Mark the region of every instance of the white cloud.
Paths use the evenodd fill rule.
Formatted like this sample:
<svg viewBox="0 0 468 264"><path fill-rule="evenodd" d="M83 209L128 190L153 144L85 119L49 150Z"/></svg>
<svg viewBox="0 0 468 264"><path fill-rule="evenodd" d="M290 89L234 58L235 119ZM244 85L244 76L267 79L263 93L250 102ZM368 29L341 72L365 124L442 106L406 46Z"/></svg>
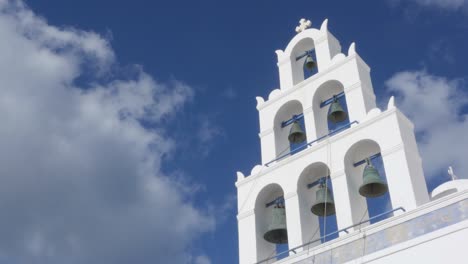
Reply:
<svg viewBox="0 0 468 264"><path fill-rule="evenodd" d="M198 150L202 157L206 157L212 149L213 145L213 141L218 137L226 137L225 133L223 129L210 120L208 116L203 116L199 124L199 128L197 132L197 139L200 145Z"/></svg>
<svg viewBox="0 0 468 264"><path fill-rule="evenodd" d="M196 257L195 262L195 264L211 264L211 260L206 256L205 255L201 255L201 256Z"/></svg>
<svg viewBox="0 0 468 264"><path fill-rule="evenodd" d="M452 42L445 39L440 39L430 44L428 50L427 55L431 61L432 61L438 64L436 65L441 65L442 63L451 64L453 65L456 61L456 58L454 50L453 43Z"/></svg>
<svg viewBox="0 0 468 264"><path fill-rule="evenodd" d="M116 58L107 40L96 33L52 26L32 12L19 1L0 0L0 144L0 234L0 263L185 263L191 253L186 248L202 233L214 229L214 218L186 202L184 190L178 187L179 179L175 182L160 171L161 158L175 149L175 143L165 136L164 128L146 129L139 121L147 121L160 127L160 121L183 107L184 103L192 97L193 91L189 86L177 81L167 84L158 83L149 75L141 71L131 80L116 80L104 82L96 75L88 83L86 89L77 86L76 79L89 69L98 69L100 74L109 71Z"/></svg>
<svg viewBox="0 0 468 264"><path fill-rule="evenodd" d="M214 138L224 134L223 130L208 119L204 118L200 123L200 127L198 131L198 138L200 142L204 144L209 142L213 140Z"/></svg>
<svg viewBox="0 0 468 264"><path fill-rule="evenodd" d="M237 98L237 93L235 89L232 87L230 86L224 90L221 95L225 98L228 99L232 100L236 98Z"/></svg>
<svg viewBox="0 0 468 264"><path fill-rule="evenodd" d="M386 82L387 87L392 91L398 93L397 104L405 114L407 114L414 123L416 132L420 135L419 140L419 144L420 152L422 157L426 175L430 179L433 177L447 177L445 172L448 166L453 165L455 172L459 177L468 178L468 164L467 160L468 152L468 142L465 138L468 131L468 124L467 115L462 113L463 109L468 104L468 92L464 87L465 83L461 80L451 80L441 77L431 75L424 71L399 72ZM442 171L443 175L439 175Z"/></svg>
<svg viewBox="0 0 468 264"><path fill-rule="evenodd" d="M455 10L459 9L463 7L468 3L467 0L409 0L419 5L427 7L434 7L441 8L449 10ZM390 0L393 2L399 3L405 1L401 0Z"/></svg>

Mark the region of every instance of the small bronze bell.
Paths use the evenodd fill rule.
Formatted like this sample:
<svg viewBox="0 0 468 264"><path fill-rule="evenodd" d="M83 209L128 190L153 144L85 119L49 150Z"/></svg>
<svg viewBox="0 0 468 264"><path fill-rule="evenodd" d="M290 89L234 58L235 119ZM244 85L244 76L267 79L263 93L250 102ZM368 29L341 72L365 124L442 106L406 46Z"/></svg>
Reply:
<svg viewBox="0 0 468 264"><path fill-rule="evenodd" d="M304 62L304 69L306 69L310 71L312 71L315 67L316 69L317 64L316 63L313 59L311 55L307 55L307 56Z"/></svg>
<svg viewBox="0 0 468 264"><path fill-rule="evenodd" d="M316 215L319 216L327 216L335 214L335 207L333 197L329 189L322 184L320 184L319 188L316 192L316 200L312 207L311 208L311 212Z"/></svg>
<svg viewBox="0 0 468 264"><path fill-rule="evenodd" d="M291 126L290 131L288 138L291 144L292 143L296 144L304 142L306 139L306 135L303 131L298 121L294 121Z"/></svg>
<svg viewBox="0 0 468 264"><path fill-rule="evenodd" d="M365 197L371 198L380 196L384 194L388 191L388 187L386 183L382 180L377 170L370 162L367 158L367 164L364 170L363 175L363 184L360 186L359 191L360 194Z"/></svg>
<svg viewBox="0 0 468 264"><path fill-rule="evenodd" d="M270 243L279 244L283 244L288 243L288 240L286 224L286 218L285 209L283 205L276 205L272 210L272 215L271 222L268 228L268 230L264 235L264 239Z"/></svg>
<svg viewBox="0 0 468 264"><path fill-rule="evenodd" d="M336 96L334 96L334 99L331 105L330 105L328 117L329 120L334 123L338 123L343 121L346 120L347 116L347 114L343 109Z"/></svg>

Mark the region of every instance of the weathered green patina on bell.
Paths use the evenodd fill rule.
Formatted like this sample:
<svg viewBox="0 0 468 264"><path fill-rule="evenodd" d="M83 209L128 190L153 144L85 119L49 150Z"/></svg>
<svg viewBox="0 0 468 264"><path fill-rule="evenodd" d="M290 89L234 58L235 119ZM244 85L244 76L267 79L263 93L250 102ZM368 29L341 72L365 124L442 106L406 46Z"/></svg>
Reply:
<svg viewBox="0 0 468 264"><path fill-rule="evenodd" d="M298 121L294 121L291 126L288 138L291 144L292 143L296 144L304 142L306 139L306 135L302 129Z"/></svg>
<svg viewBox="0 0 468 264"><path fill-rule="evenodd" d="M267 231L264 235L264 239L270 243L279 244L283 244L288 243L287 229L286 224L286 215L284 206L279 205L275 205L272 209L271 217L271 221Z"/></svg>
<svg viewBox="0 0 468 264"><path fill-rule="evenodd" d="M338 123L346 120L347 116L347 114L343 109L340 103L336 97L335 95L334 98L334 99L331 105L330 106L328 114L328 118L331 122L336 123Z"/></svg>
<svg viewBox="0 0 468 264"><path fill-rule="evenodd" d="M317 64L316 63L313 59L311 55L307 55L307 56L304 62L304 69L311 71L315 68L316 68Z"/></svg>
<svg viewBox="0 0 468 264"><path fill-rule="evenodd" d="M335 214L335 207L333 197L329 189L322 184L321 184L316 192L316 198L315 202L311 208L311 212L316 215L319 216L327 216Z"/></svg>
<svg viewBox="0 0 468 264"><path fill-rule="evenodd" d="M380 196L384 194L388 191L388 187L386 183L382 180L377 170L371 163L367 158L367 164L364 170L363 175L363 184L360 186L359 191L360 194L365 197L371 198Z"/></svg>

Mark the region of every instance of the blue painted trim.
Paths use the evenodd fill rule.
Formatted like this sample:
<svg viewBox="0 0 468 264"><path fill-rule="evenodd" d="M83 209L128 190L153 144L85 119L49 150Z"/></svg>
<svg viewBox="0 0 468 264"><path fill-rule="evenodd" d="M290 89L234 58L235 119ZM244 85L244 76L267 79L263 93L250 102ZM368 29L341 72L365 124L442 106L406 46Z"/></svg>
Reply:
<svg viewBox="0 0 468 264"><path fill-rule="evenodd" d="M267 208L271 206L276 204L280 204L283 203L283 205L285 201L283 196L279 196L281 197L278 197L274 200L266 204L266 206Z"/></svg>
<svg viewBox="0 0 468 264"><path fill-rule="evenodd" d="M324 106L331 104L334 100L336 98L338 99L346 95L344 94L346 93L342 92L338 94L337 94L333 97L326 100L322 102L321 101L320 108L326 107Z"/></svg>
<svg viewBox="0 0 468 264"><path fill-rule="evenodd" d="M285 157L290 155L290 154L295 152L302 148L306 145L309 146L312 144L325 138L333 135L347 128L351 127L351 125L355 124L359 124L359 122L358 121L354 121L352 122L339 127L334 130L330 131L328 134L317 139L308 143L300 145L300 146L295 148L289 152L285 154L284 154L277 158L265 164L266 168L267 167L274 162L275 162Z"/></svg>
<svg viewBox="0 0 468 264"><path fill-rule="evenodd" d="M283 128L291 124L295 121L297 121L304 117L304 115L302 112L301 114L295 115L290 119L282 122L282 128Z"/></svg>
<svg viewBox="0 0 468 264"><path fill-rule="evenodd" d="M355 167L356 167L366 163L366 159L364 159L362 160L357 162L352 165ZM373 155L367 158L370 160L372 160L381 156L381 153L378 153Z"/></svg>
<svg viewBox="0 0 468 264"><path fill-rule="evenodd" d="M307 56L308 55L312 55L314 49L312 49L307 51L306 51L302 54L297 57L296 56L296 61L297 61Z"/></svg>

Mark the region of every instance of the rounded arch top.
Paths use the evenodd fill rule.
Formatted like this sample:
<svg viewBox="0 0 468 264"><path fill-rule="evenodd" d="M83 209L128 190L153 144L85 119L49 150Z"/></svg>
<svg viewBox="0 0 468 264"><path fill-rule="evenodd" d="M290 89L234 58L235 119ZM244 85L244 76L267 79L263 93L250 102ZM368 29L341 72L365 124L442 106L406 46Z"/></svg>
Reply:
<svg viewBox="0 0 468 264"><path fill-rule="evenodd" d="M311 28L303 31L293 37L293 38L288 44L285 50L284 49L284 54L290 56L292 52L298 48L305 48L300 46L309 42L315 43L328 32L328 19L325 19L322 23L322 24L319 31L319 29Z"/></svg>
<svg viewBox="0 0 468 264"><path fill-rule="evenodd" d="M306 188L308 184L316 181L320 179L321 178L328 176L329 172L329 167L323 162L318 161L320 162L315 162L311 164L304 168L299 177L297 182L298 186L298 190L300 190Z"/></svg>
<svg viewBox="0 0 468 264"><path fill-rule="evenodd" d="M321 102L325 100L330 98L331 96L335 95L344 91L344 85L341 81L337 80L328 80L319 85L314 94L313 99L313 105L315 106L320 105Z"/></svg>
<svg viewBox="0 0 468 264"><path fill-rule="evenodd" d="M321 103L331 98L335 95L337 95L344 91L344 84L337 80L333 79L324 82L320 85L316 89L312 98L312 106L314 115L316 134L319 137L323 136L329 133L330 129L334 129L331 126L330 128L328 118L329 107L321 107ZM346 98L343 98L342 101L346 101ZM341 106L345 107L344 104Z"/></svg>
<svg viewBox="0 0 468 264"><path fill-rule="evenodd" d="M371 154L376 154L380 152L381 148L378 142L372 139L362 139L351 145L351 146L347 151L344 158L345 163L345 167L350 166L356 162L363 159L367 158Z"/></svg>
<svg viewBox="0 0 468 264"><path fill-rule="evenodd" d="M283 56L288 56L288 57L294 54L298 51L302 51L309 50L315 47L315 43L321 38L322 38L324 34L320 30L314 29L307 29L300 33L295 36L288 44L285 50L284 51Z"/></svg>
<svg viewBox="0 0 468 264"><path fill-rule="evenodd" d="M282 125L283 121L291 119L294 115L298 115L303 113L303 107L302 103L298 100L290 100L282 105L277 111L274 118L273 122L273 128L275 140L275 154L277 157L284 153L288 153L291 147L290 143L288 139L290 128L290 126L284 127Z"/></svg>
<svg viewBox="0 0 468 264"><path fill-rule="evenodd" d="M351 200L362 199L364 198L358 195L358 190L363 182L363 171L365 167L363 164L360 166L355 167L354 164L357 162L364 160L372 155L376 154L381 152L381 148L378 142L372 139L368 138L366 139L362 139L355 142L349 147L344 156L344 166L347 177L349 179L348 184L348 189L351 190L350 195L355 198L350 198Z"/></svg>
<svg viewBox="0 0 468 264"><path fill-rule="evenodd" d="M283 121L290 119L294 114L299 114L303 112L303 107L302 102L298 101L300 100L293 100L287 101L287 102L280 106L275 115L274 120L274 128L281 127L282 120Z"/></svg>
<svg viewBox="0 0 468 264"><path fill-rule="evenodd" d="M257 194L255 201L255 209L257 210L260 208L264 208L266 205L266 203L270 202L277 198L281 196L284 196L284 191L282 187L277 183L270 183L262 188Z"/></svg>

